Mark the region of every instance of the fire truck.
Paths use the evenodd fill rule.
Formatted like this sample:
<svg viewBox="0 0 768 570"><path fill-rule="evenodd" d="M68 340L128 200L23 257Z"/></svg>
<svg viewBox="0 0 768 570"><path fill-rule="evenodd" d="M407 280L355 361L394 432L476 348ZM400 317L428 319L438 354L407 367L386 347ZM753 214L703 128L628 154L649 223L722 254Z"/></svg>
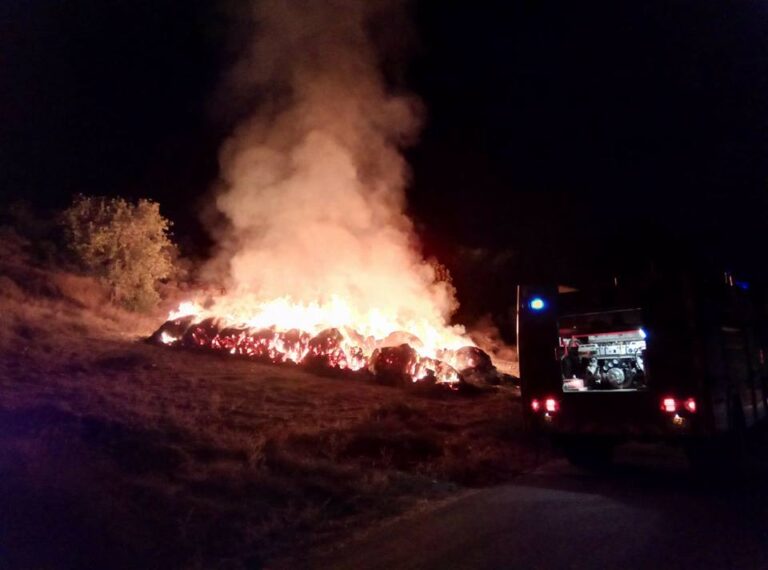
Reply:
<svg viewBox="0 0 768 570"><path fill-rule="evenodd" d="M663 441L683 444L693 464L716 456L714 449L723 449L742 439L748 429L766 418L768 390L766 356L768 337L765 299L729 274L710 280L681 276L627 287L617 286L576 290L562 287L529 285L517 287L517 336L522 396L527 422L533 429L550 435L574 464L593 464L609 462L615 446L628 440Z"/></svg>

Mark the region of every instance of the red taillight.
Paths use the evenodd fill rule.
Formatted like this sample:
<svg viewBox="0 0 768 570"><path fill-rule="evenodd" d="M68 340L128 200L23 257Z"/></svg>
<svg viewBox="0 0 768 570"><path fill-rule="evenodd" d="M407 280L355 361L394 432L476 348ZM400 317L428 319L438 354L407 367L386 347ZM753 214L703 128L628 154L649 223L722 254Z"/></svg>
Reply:
<svg viewBox="0 0 768 570"><path fill-rule="evenodd" d="M661 402L661 410L668 413L677 413L680 407L681 408L690 413L696 413L697 409L697 404L695 398L688 398L684 400L678 400L672 397L664 397Z"/></svg>
<svg viewBox="0 0 768 570"><path fill-rule="evenodd" d="M662 411L669 413L675 413L677 410L677 401L673 398L669 397L667 398L663 398L661 407Z"/></svg>
<svg viewBox="0 0 768 570"><path fill-rule="evenodd" d="M543 411L547 413L554 413L559 411L559 403L557 399L553 398L547 398L542 401L538 399L533 399L530 401L530 405L533 412L539 412Z"/></svg>

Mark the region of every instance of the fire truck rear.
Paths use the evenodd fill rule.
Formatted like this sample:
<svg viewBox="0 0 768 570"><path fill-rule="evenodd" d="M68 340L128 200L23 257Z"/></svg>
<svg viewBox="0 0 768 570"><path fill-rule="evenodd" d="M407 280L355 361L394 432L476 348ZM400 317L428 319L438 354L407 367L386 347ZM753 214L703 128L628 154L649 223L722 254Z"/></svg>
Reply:
<svg viewBox="0 0 768 570"><path fill-rule="evenodd" d="M609 459L616 444L632 439L681 442L694 460L713 456L714 446L739 437L767 415L765 302L746 286L726 274L723 279L708 281L684 278L632 288L615 287L567 292L552 286L520 286L517 291L518 341L522 395L529 426L551 435L573 463L603 462Z"/></svg>

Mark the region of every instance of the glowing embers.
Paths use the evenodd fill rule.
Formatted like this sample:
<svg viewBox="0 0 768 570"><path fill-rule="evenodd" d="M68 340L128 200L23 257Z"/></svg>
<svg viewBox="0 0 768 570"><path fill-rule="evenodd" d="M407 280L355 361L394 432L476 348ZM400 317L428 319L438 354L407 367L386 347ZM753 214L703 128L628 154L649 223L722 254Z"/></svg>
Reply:
<svg viewBox="0 0 768 570"><path fill-rule="evenodd" d="M328 328L313 335L298 329L282 331L272 327L258 329L246 326L229 326L220 319L209 317L198 321L195 316L180 316L167 321L149 339L160 344L190 348L204 348L252 358L271 363L294 363L314 369L333 369L373 376L380 383L390 385L438 385L456 388L463 379L471 383L478 379L491 383L500 376L488 355L477 347L467 346L456 349L443 349L421 353L424 349L421 340L412 334L404 332L391 333L379 341L371 336L364 337L354 331Z"/></svg>

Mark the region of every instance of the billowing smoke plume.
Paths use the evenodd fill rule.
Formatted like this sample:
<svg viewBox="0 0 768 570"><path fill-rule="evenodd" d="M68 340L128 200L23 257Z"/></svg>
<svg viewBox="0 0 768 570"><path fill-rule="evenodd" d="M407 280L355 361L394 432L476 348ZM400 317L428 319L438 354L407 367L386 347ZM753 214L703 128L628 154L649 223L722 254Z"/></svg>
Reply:
<svg viewBox="0 0 768 570"><path fill-rule="evenodd" d="M341 299L355 315L404 323L425 322L442 327L456 306L452 287L436 279L434 269L418 254L412 225L403 213L408 169L399 149L415 139L419 126L419 104L415 98L390 91L379 68L381 59L368 30L392 8L392 2L369 0L267 0L256 4L256 37L246 58L236 67L237 83L251 90L247 99L257 102L252 116L238 126L221 151L221 189L215 204L230 224L219 240L221 262L228 268L228 298L251 298L264 301L285 297L296 303L323 305Z"/></svg>

